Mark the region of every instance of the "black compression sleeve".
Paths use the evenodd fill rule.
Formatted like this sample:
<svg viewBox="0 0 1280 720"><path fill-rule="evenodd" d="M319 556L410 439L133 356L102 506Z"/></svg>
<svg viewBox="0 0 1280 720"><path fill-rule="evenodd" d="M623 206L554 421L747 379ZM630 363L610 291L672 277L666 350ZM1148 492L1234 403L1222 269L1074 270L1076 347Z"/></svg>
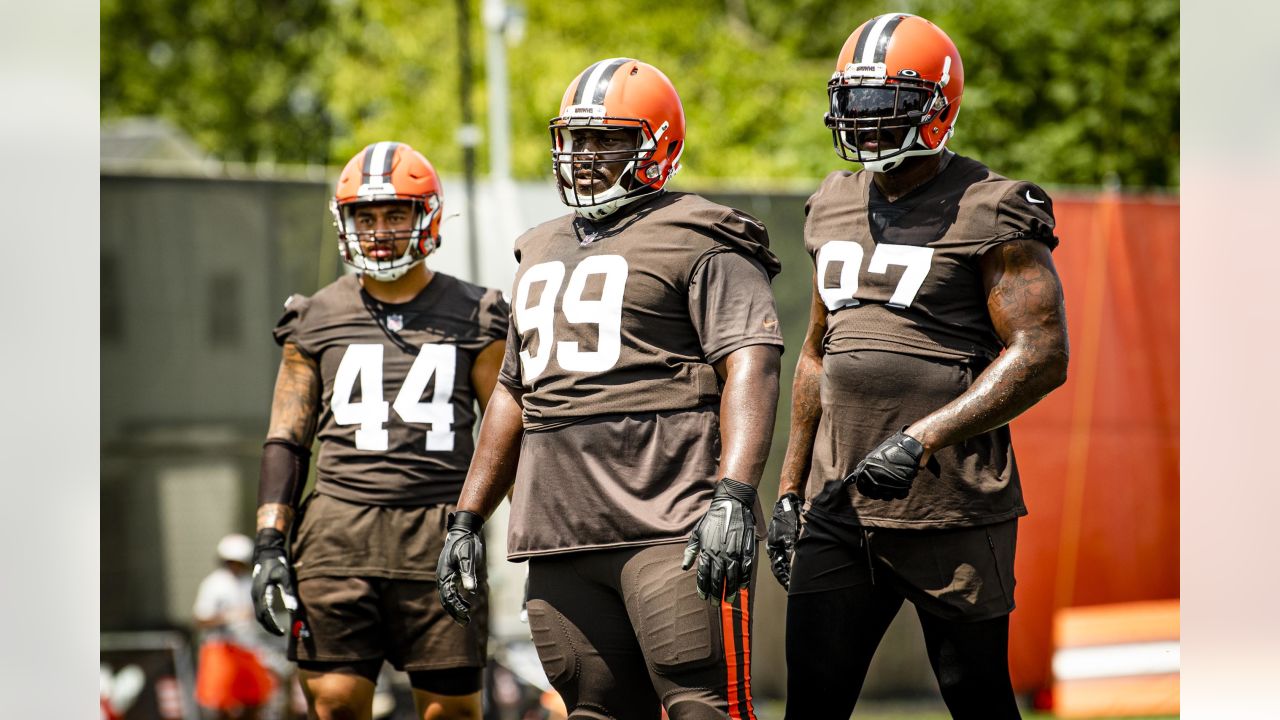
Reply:
<svg viewBox="0 0 1280 720"><path fill-rule="evenodd" d="M297 506L306 483L311 451L288 440L272 438L267 440L264 446L260 469L260 481L258 495L258 505L276 503L285 504L291 507Z"/></svg>

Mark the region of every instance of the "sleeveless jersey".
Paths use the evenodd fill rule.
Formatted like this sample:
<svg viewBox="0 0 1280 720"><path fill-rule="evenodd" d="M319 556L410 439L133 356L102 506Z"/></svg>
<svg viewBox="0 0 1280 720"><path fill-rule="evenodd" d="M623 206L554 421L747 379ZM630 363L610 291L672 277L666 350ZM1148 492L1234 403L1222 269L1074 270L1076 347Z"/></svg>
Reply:
<svg viewBox="0 0 1280 720"><path fill-rule="evenodd" d="M886 202L872 181L873 173L840 171L830 174L806 205L805 244L814 261L819 293L828 310L826 352L872 349L943 358L993 358L1003 349L989 318L978 260L990 247L1013 239L1034 239L1056 248L1051 198L1033 183L1005 179L975 160L955 155L941 174L895 203Z"/></svg>
<svg viewBox="0 0 1280 720"><path fill-rule="evenodd" d="M906 500L889 502L868 499L840 481L883 439L959 397L1003 347L989 317L979 261L982 254L999 243L1028 238L1056 247L1051 198L1035 184L1005 179L974 160L955 155L940 175L892 204L873 185L871 172L831 173L807 204L806 246L814 260L817 286L828 311L821 391L822 410L806 493L810 511L838 520L874 527L937 529L991 524L1026 514L1008 425L936 451L939 472L923 467Z"/></svg>

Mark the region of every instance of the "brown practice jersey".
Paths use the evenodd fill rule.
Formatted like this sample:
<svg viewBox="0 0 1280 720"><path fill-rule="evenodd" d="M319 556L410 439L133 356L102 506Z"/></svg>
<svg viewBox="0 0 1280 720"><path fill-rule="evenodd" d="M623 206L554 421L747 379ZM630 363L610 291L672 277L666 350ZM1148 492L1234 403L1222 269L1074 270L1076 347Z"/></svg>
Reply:
<svg viewBox="0 0 1280 720"><path fill-rule="evenodd" d="M670 542L686 537L707 508L714 489L720 446L718 411L720 384L712 365L739 348L755 344L783 345L769 281L781 266L768 248L767 230L755 219L692 194L664 193L599 225L570 215L535 227L516 241L518 266L512 299L512 323L500 381L523 394L526 433L517 474L508 547L511 558L584 549Z"/></svg>
<svg viewBox="0 0 1280 720"><path fill-rule="evenodd" d="M955 399L1003 348L988 313L980 263L982 254L1003 241L1034 240L1056 248L1051 198L1038 185L1003 178L973 159L954 155L937 178L890 204L874 185L871 172L835 172L828 176L806 206L805 242L815 264L817 290L827 310L821 418L806 495L813 510L836 514L869 526L938 528L986 524L1026 514L1007 425L937 452L941 473L923 468L906 501L871 501L850 488L834 499L838 484L872 448L888 436Z"/></svg>
<svg viewBox="0 0 1280 720"><path fill-rule="evenodd" d="M993 358L1003 349L989 318L978 259L991 247L1010 240L1034 239L1056 248L1051 198L1035 184L1005 179L973 159L955 155L940 175L896 202L887 203L872 181L872 173L840 171L830 174L806 205L805 244L815 263L818 291L828 311L825 345L827 353L870 348L942 358Z"/></svg>
<svg viewBox="0 0 1280 720"><path fill-rule="evenodd" d="M469 378L475 358L488 344L506 337L509 308L498 291L486 289L439 272L416 298L404 304L380 303L362 290L356 275L346 275L310 297L290 296L274 334L278 344L292 343L317 362L323 384L315 491L350 502L384 505L428 505L456 502L474 449L475 395Z"/></svg>

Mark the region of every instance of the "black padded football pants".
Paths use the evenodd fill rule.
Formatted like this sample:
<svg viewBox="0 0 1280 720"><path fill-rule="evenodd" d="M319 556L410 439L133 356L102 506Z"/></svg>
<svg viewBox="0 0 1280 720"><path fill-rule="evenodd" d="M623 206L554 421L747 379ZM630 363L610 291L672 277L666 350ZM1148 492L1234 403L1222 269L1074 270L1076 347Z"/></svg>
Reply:
<svg viewBox="0 0 1280 720"><path fill-rule="evenodd" d="M856 586L788 596L786 650L788 672L786 720L848 720L858 699L874 652L905 599L886 583L865 583ZM956 720L1000 720L1020 718L1008 672L1008 615L974 622L944 620L918 609L928 656L948 709Z"/></svg>
<svg viewBox="0 0 1280 720"><path fill-rule="evenodd" d="M680 570L684 542L635 548L601 549L532 558L529 562L528 616L531 635L548 678L565 701L571 720L659 720L664 707L670 720L755 720L750 691L750 613L753 591L744 588L733 603L703 600L697 596L694 570Z"/></svg>

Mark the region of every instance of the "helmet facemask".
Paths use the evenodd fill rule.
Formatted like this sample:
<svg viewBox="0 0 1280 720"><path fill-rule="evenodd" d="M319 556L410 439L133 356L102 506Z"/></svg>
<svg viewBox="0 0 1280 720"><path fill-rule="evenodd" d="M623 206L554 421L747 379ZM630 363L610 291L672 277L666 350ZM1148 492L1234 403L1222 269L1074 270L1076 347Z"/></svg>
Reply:
<svg viewBox="0 0 1280 720"><path fill-rule="evenodd" d="M668 128L666 123L654 130L646 119L638 118L622 118L593 114L557 117L551 123L553 170L562 202L586 219L601 220L628 204L659 191L663 183L678 167L678 148L674 159L669 160L665 179L663 168L654 160L655 152ZM594 149L585 141L590 132L624 135L630 134L629 143L606 138L601 148L598 134ZM579 181L594 180L591 187L583 188ZM613 175L613 180L605 187L595 187Z"/></svg>
<svg viewBox="0 0 1280 720"><path fill-rule="evenodd" d="M912 77L901 76L886 80L883 75L883 65L851 67L846 73L837 73L828 84L829 111L825 118L826 127L831 128L836 151L844 160L861 163L870 172L887 172L896 168L909 157L933 155L941 152L952 133L954 109L941 91L945 84ZM926 130L938 131L937 125L930 126L937 119L951 119L941 137L925 138Z"/></svg>
<svg viewBox="0 0 1280 720"><path fill-rule="evenodd" d="M426 201L416 198L395 198L346 203L339 206L336 201L331 209L338 236L340 253L345 263L376 281L391 282L405 275L413 266L422 261L438 246L438 238L432 235L433 222L440 211L439 195L433 193L427 196ZM390 229L368 230L358 228L357 210L372 205L387 205L394 203L410 206L412 217L409 228L396 230ZM405 250L396 254L396 245L405 242ZM387 257L373 257L370 253L383 255ZM390 253L382 252L389 247Z"/></svg>

